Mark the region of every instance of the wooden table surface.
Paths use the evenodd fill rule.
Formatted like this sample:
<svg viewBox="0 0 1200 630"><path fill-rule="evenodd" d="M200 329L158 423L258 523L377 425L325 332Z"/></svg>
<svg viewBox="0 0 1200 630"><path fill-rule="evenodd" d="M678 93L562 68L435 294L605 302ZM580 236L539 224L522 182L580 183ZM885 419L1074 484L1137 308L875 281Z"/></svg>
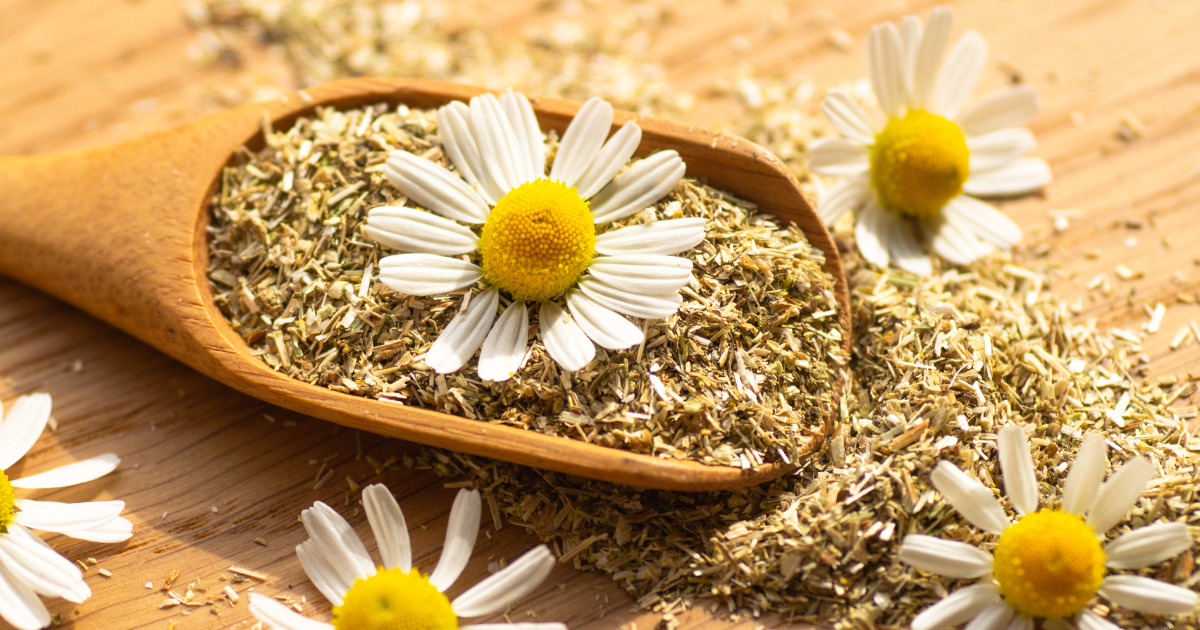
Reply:
<svg viewBox="0 0 1200 630"><path fill-rule="evenodd" d="M178 569L177 585L219 589L232 564L259 570L271 576L257 591L308 597L308 610L324 614L325 602L305 578L292 550L304 535L296 514L317 499L342 508L350 492L346 478L393 487L413 526L417 563L428 571L436 560L454 491L430 473L373 470L366 456L382 460L415 448L268 407L201 376L113 328L21 285L0 278L0 398L43 390L52 394L58 430L42 437L15 473L31 473L112 450L124 458L119 471L99 482L40 496L52 500L123 499L136 533L126 545L96 545L58 537L50 540L67 558L98 560L86 573L95 596L80 606L52 601L65 626L87 629L248 627L245 601L216 615L205 607L159 609L164 578ZM953 3L958 11L957 31L979 28L992 46L983 88L999 86L1015 72L1041 90L1044 108L1032 126L1056 179L1044 195L1006 204L1041 254L1024 262L1057 266L1061 275L1052 288L1066 298L1082 297L1080 316L1133 327L1147 319L1143 304L1169 306L1160 332L1145 343L1155 373L1187 371L1200 355L1198 343L1171 352L1167 347L1178 329L1200 315L1200 307L1176 301L1178 294L1195 296L1200 271L1200 75L1200 2L1160 0L974 0ZM195 36L174 0L0 0L0 154L20 154L96 145L183 122L220 108L209 91L246 75L283 76L276 59L252 57L242 69L196 67L184 55ZM926 15L933 2L678 0L666 25L657 30L645 57L665 67L672 82L699 95L697 107L680 116L695 125L729 126L738 109L712 89L742 72L809 75L819 90L865 75L864 37L871 24L912 12ZM565 621L573 628L651 628L659 616L633 610L632 599L599 574L583 574L563 565L512 617ZM488 524L460 585L486 576L488 562L513 558L537 540L510 525L497 532ZM554 19L556 9L539 0L497 3L487 18L498 33L522 34L529 23ZM1080 213L1063 234L1054 234L1048 212L1067 209ZM828 18L854 38L848 51L830 45ZM703 611L682 616L686 627L726 627ZM335 481L315 491L314 478L322 464L336 469ZM1113 286L1108 298L1085 288L1100 273ZM1145 275L1125 282L1113 270L1118 263ZM763 28L771 10L782 29ZM1120 139L1122 124L1141 137ZM352 520L366 533L361 513Z"/></svg>

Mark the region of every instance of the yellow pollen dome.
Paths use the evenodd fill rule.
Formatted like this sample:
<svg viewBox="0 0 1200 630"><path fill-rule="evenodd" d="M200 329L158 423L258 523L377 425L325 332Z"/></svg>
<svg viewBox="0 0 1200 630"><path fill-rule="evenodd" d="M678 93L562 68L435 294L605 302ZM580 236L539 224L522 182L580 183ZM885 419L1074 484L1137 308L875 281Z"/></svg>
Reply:
<svg viewBox="0 0 1200 630"><path fill-rule="evenodd" d="M458 630L458 621L448 599L429 583L427 578L414 569L406 573L397 568L393 569L380 568L373 577L357 580L345 595L341 606L334 607L332 624L336 630Z"/></svg>
<svg viewBox="0 0 1200 630"><path fill-rule="evenodd" d="M903 118L892 118L877 136L870 157L872 184L883 207L893 212L913 218L930 219L937 217L943 206L960 193L969 173L969 152L964 135L956 124L945 118L920 110L910 110Z"/></svg>
<svg viewBox="0 0 1200 630"><path fill-rule="evenodd" d="M994 555L994 576L1005 599L1016 610L1032 617L1061 618L1075 614L1086 606L1096 593L1104 577L1106 557L1094 530L1079 516L1059 510L1042 510L1025 516L1002 533Z"/></svg>
<svg viewBox="0 0 1200 630"><path fill-rule="evenodd" d="M492 210L483 228L478 247L482 260L482 268L489 283L507 292L516 300L539 302L556 297L571 287L590 264L594 256L595 234L594 220L587 201L581 198L575 189L560 182L539 179L513 189L502 198Z"/></svg>
<svg viewBox="0 0 1200 630"><path fill-rule="evenodd" d="M13 522L16 510L14 490L9 479L1 469L0 472L0 534L6 533L9 525Z"/></svg>

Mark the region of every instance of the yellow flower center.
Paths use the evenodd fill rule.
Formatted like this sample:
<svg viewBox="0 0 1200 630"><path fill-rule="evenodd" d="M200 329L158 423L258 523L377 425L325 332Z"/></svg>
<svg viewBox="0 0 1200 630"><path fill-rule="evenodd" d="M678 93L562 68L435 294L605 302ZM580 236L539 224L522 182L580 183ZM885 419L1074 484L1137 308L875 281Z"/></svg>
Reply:
<svg viewBox="0 0 1200 630"><path fill-rule="evenodd" d="M540 302L556 297L571 287L590 264L594 256L595 232L594 221L587 201L581 198L574 188L555 181L539 179L515 188L505 195L492 210L483 228L478 247L482 257L482 268L489 283L507 292L516 300Z"/></svg>
<svg viewBox="0 0 1200 630"><path fill-rule="evenodd" d="M429 583L427 578L414 569L407 573L398 569L385 569L381 567L374 576L364 579L358 579L345 595L342 605L333 608L333 625L336 630L458 630L458 622L448 599Z"/></svg>
<svg viewBox="0 0 1200 630"><path fill-rule="evenodd" d="M14 520L16 511L14 490L9 479L1 469L0 472L0 534L6 533L9 526Z"/></svg>
<svg viewBox="0 0 1200 630"><path fill-rule="evenodd" d="M1093 529L1079 516L1059 510L1041 510L1024 517L1004 531L995 550L993 571L1001 593L1014 609L1032 617L1061 618L1073 615L1086 606L1096 593L1106 572L1104 551Z"/></svg>
<svg viewBox="0 0 1200 630"><path fill-rule="evenodd" d="M969 173L969 152L964 135L956 124L945 118L920 110L910 110L903 118L892 118L878 135L871 153L871 165L872 183L881 205L888 210L908 217L928 219L935 218L946 203L960 193Z"/></svg>

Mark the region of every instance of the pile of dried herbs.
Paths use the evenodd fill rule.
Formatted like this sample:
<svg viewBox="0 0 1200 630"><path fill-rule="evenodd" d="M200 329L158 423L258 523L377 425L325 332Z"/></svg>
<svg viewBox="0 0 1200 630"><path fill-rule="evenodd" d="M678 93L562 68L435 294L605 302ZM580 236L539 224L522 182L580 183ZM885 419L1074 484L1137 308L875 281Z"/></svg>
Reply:
<svg viewBox="0 0 1200 630"><path fill-rule="evenodd" d="M597 359L578 373L563 373L538 342L533 344L525 365L513 379L498 384L479 380L472 363L455 374L438 375L420 360L460 308L468 290L422 299L397 293L371 278L382 257L394 253L363 235L368 209L406 201L381 175L389 150L403 149L449 166L437 143L434 112L380 105L351 111L322 110L317 118L302 118L289 130L267 130L265 147L257 153L243 150L225 171L212 203L209 272L218 306L252 348L270 367L294 378L342 392L423 407L636 452L746 468L773 461L792 462L835 411L833 383L845 359L832 279L821 270L824 258L795 227L782 228L749 204L689 179L658 205L611 228L663 218L703 217L709 234L700 246L681 255L693 261L693 281L683 289L684 303L669 319L644 321L645 342L624 352L598 351Z"/></svg>

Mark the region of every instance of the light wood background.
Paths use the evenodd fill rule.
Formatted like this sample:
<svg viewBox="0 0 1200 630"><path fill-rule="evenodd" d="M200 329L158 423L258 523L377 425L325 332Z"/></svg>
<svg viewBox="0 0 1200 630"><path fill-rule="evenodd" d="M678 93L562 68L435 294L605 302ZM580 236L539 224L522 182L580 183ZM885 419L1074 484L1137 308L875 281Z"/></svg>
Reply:
<svg viewBox="0 0 1200 630"><path fill-rule="evenodd" d="M376 475L365 456L384 460L414 447L282 412L226 389L96 320L16 283L0 278L0 398L38 391L51 392L59 429L43 437L14 472L19 476L112 450L125 458L119 472L97 483L36 496L52 500L124 499L136 533L126 545L95 545L56 537L50 541L70 558L98 560L87 572L95 596L81 606L52 602L66 626L87 630L248 627L245 600L217 616L206 607L159 609L165 577L178 569L177 592L193 582L215 594L232 564L264 571L270 580L236 587L308 598L311 611L324 612L325 602L305 579L292 549L304 537L296 514L317 499L343 507L349 475L359 483L385 482L395 490L410 520L419 567L433 567L454 492L432 474L397 471ZM1142 303L1168 305L1162 329L1145 344L1154 373L1199 372L1200 345L1193 343L1171 353L1167 347L1177 330L1200 316L1200 306L1176 302L1178 294L1195 297L1200 273L1200 43L1200 2L1181 0L975 0L958 2L957 32L977 27L992 44L985 88L999 86L1015 71L1042 91L1043 109L1033 126L1056 178L1045 194L1005 205L1042 253L1025 261L1059 268L1053 291L1081 302L1082 315L1134 329L1147 319ZM24 154L105 143L192 119L221 107L206 93L249 72L269 80L284 76L278 62L263 55L239 70L194 67L184 53L193 36L175 0L0 0L0 154ZM933 2L677 0L669 23L657 33L646 58L664 65L675 83L701 97L696 108L682 116L690 123L726 127L737 108L711 90L743 69L762 74L808 73L821 90L865 73L863 42L871 24L912 12L927 13ZM639 612L605 576L559 567L543 588L512 616L564 621L574 628L651 628L659 616ZM488 524L460 586L485 577L489 561L513 558L537 541L511 525L496 533ZM497 33L522 33L528 24L555 19L556 8L539 0L495 2L488 16ZM849 51L833 47L819 17L830 16L854 38ZM1054 235L1048 213L1065 208L1080 213L1063 234ZM702 611L683 615L684 627L726 627ZM784 29L765 30L767 12L780 3L788 9ZM321 462L337 470L335 479L318 491L312 487ZM1107 298L1084 287L1096 275L1105 273L1113 291ZM1122 282L1112 270L1118 263L1145 276ZM1143 136L1129 141L1117 138L1123 119ZM730 44L739 35L751 43L747 51ZM366 533L364 517L351 519Z"/></svg>

